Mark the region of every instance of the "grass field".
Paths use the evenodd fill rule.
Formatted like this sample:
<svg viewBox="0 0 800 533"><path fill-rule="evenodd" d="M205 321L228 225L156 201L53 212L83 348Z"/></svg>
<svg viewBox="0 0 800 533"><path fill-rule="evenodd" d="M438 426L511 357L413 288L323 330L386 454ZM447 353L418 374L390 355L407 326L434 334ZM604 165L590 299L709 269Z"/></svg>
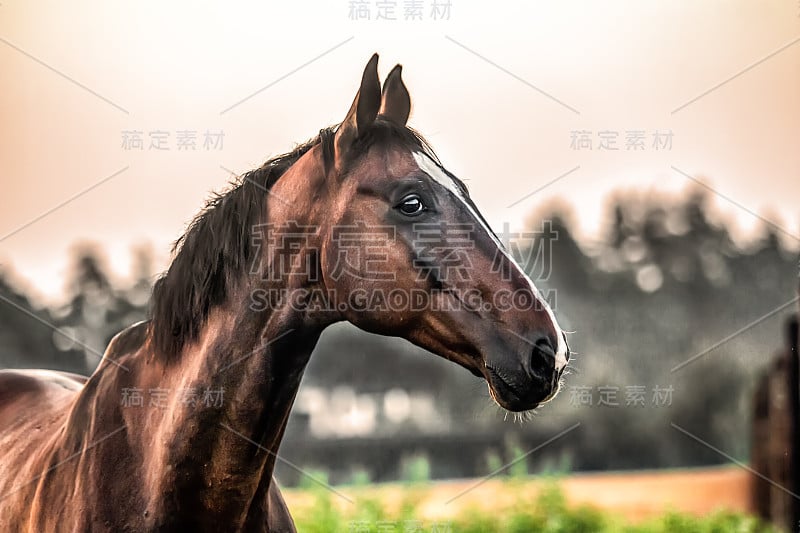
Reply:
<svg viewBox="0 0 800 533"><path fill-rule="evenodd" d="M284 491L287 501L301 533L342 532L529 532L624 532L635 533L678 532L705 533L774 531L750 515L748 473L735 467L710 469L676 471L570 475L557 478L530 478L526 477L464 481L407 483L335 487L334 492L314 483L305 488Z"/></svg>

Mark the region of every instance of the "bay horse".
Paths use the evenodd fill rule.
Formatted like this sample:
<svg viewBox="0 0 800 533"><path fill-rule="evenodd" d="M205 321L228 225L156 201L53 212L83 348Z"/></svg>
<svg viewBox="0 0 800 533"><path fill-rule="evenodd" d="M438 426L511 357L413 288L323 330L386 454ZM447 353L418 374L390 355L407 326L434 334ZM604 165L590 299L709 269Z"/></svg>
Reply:
<svg viewBox="0 0 800 533"><path fill-rule="evenodd" d="M224 193L213 198L175 245L173 262L154 286L149 320L130 327L113 337L91 378L43 370L0 372L0 530L13 532L294 531L294 524L272 475L279 447L305 367L324 328L342 320L369 332L400 337L464 367L487 382L491 397L502 407L515 412L533 409L556 394L569 354L566 337L530 279L489 228L460 180L445 170L424 138L406 126L411 101L398 64L380 85L377 53L367 63L355 98L341 125L324 129L314 139L248 173ZM208 389L224 391L224 402L188 401L186 391Z"/></svg>

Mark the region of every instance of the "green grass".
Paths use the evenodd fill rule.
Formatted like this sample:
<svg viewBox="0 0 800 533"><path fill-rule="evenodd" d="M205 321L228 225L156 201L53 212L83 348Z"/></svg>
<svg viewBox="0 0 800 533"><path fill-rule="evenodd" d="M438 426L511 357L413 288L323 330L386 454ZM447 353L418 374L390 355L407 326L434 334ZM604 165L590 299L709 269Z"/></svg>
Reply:
<svg viewBox="0 0 800 533"><path fill-rule="evenodd" d="M452 520L432 521L415 518L420 494L411 487L404 492L403 501L391 511L385 506L376 493L358 498L345 512L332 499L337 497L319 486L307 489L315 495L311 507L293 512L299 533L333 533L337 532L374 533L590 533L777 533L777 530L750 516L727 512L720 512L704 517L667 512L662 517L638 524L628 524L621 518L587 506L570 507L554 481L531 500L520 496L511 509L496 513L468 509Z"/></svg>

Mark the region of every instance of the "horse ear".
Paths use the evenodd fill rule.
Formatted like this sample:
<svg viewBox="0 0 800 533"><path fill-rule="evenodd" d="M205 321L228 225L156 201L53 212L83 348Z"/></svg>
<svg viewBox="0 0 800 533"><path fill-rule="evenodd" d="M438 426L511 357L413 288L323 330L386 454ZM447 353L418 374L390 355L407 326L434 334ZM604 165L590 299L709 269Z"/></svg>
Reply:
<svg viewBox="0 0 800 533"><path fill-rule="evenodd" d="M402 126L406 125L410 112L411 103L409 93L402 80L402 66L398 64L395 66L387 77L383 87L381 102L379 114L385 117L396 124Z"/></svg>
<svg viewBox="0 0 800 533"><path fill-rule="evenodd" d="M364 70L359 90L356 95L350 109L345 118L337 130L335 136L335 155L337 168L341 168L345 160L348 149L358 137L374 122L379 110L381 97L381 91L377 68L378 60L378 53L371 57Z"/></svg>

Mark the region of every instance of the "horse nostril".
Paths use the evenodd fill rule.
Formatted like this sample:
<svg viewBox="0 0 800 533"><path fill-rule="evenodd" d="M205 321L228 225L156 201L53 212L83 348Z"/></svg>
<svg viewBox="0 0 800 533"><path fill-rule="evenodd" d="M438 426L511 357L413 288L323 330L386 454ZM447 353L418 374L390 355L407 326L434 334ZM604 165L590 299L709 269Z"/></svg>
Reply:
<svg viewBox="0 0 800 533"><path fill-rule="evenodd" d="M548 380L555 369L555 352L551 342L545 336L535 342L530 361L530 370L532 375L541 379Z"/></svg>
<svg viewBox="0 0 800 533"><path fill-rule="evenodd" d="M568 362L570 358L571 352L569 345L567 341L567 337L565 332L562 332L562 336L564 341L565 349L565 360Z"/></svg>

